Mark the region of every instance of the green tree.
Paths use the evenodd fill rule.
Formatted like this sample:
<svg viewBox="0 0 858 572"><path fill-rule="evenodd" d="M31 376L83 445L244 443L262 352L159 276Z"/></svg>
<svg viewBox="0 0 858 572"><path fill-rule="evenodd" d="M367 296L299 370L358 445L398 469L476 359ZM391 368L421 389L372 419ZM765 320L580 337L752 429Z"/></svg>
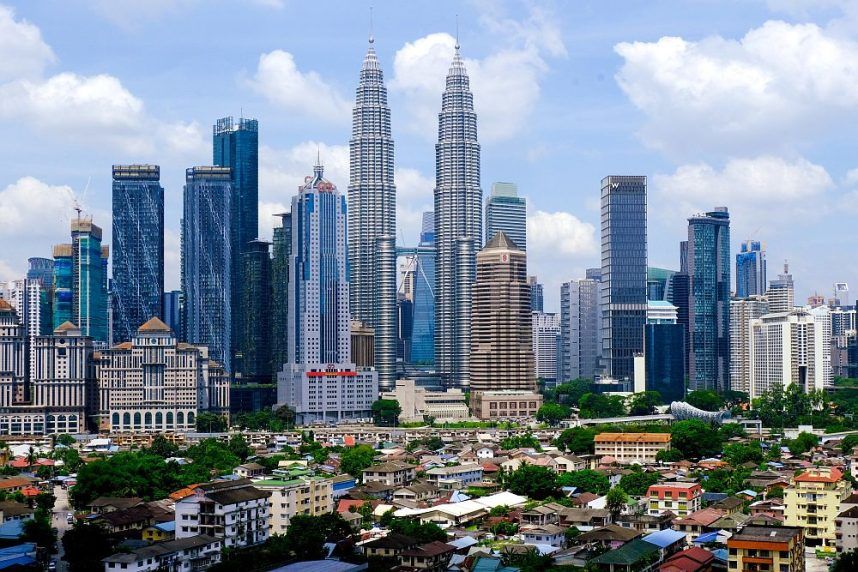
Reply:
<svg viewBox="0 0 858 572"><path fill-rule="evenodd" d="M391 426L396 423L401 412L401 407L398 401L389 399L379 399L372 403L372 412L374 423L378 426Z"/></svg>
<svg viewBox="0 0 858 572"><path fill-rule="evenodd" d="M196 424L197 431L210 433L215 432L224 432L228 430L227 420L222 416L208 412L201 412L197 415Z"/></svg>
<svg viewBox="0 0 858 572"><path fill-rule="evenodd" d="M412 520L404 518L394 518L390 524L390 531L413 538L419 543L426 543L434 541L443 541L447 540L447 533L434 523L422 523L416 520Z"/></svg>
<svg viewBox="0 0 858 572"><path fill-rule="evenodd" d="M729 463L734 468L748 462L752 462L759 465L763 460L763 453L759 443L747 444L742 444L738 443L725 445L723 449L723 459Z"/></svg>
<svg viewBox="0 0 858 572"><path fill-rule="evenodd" d="M542 450L541 446L538 440L529 431L523 434L511 435L501 440L500 445L501 449L508 450L522 448L532 448L538 451Z"/></svg>
<svg viewBox="0 0 858 572"><path fill-rule="evenodd" d="M629 501L629 498L627 494L621 487L615 486L609 490L606 496L606 506L615 521L622 511Z"/></svg>
<svg viewBox="0 0 858 572"><path fill-rule="evenodd" d="M56 437L56 443L65 447L72 447L76 444L76 440L72 435L66 434L62 434Z"/></svg>
<svg viewBox="0 0 858 572"><path fill-rule="evenodd" d="M56 497L52 493L46 492L40 492L35 498L35 504L37 508L49 513L53 510L56 501Z"/></svg>
<svg viewBox="0 0 858 572"><path fill-rule="evenodd" d="M212 438L202 440L187 449L184 455L192 460L193 462L180 468L181 483L186 484L205 482L219 475L230 472L243 461L234 453L228 444Z"/></svg>
<svg viewBox="0 0 858 572"><path fill-rule="evenodd" d="M518 525L512 522L508 521L499 521L490 527L491 532L496 535L508 536L512 536L518 532Z"/></svg>
<svg viewBox="0 0 858 572"><path fill-rule="evenodd" d="M702 458L718 454L721 450L721 440L717 432L713 430L709 424L697 419L678 421L671 426L671 435L672 447L679 450L685 458Z"/></svg>
<svg viewBox="0 0 858 572"><path fill-rule="evenodd" d="M840 554L834 562L830 569L831 572L853 572L858 570L858 552L852 551Z"/></svg>
<svg viewBox="0 0 858 572"><path fill-rule="evenodd" d="M444 443L442 439L436 435L433 435L410 441L406 447L406 448L410 453L418 449L425 449L429 451L436 451L444 447Z"/></svg>
<svg viewBox="0 0 858 572"><path fill-rule="evenodd" d="M55 551L56 535L51 525L51 512L38 507L34 513L34 518L24 521L23 526L23 533L21 539L26 542L32 542L39 546L47 549L52 553Z"/></svg>
<svg viewBox="0 0 858 572"><path fill-rule="evenodd" d="M575 487L583 491L589 492L602 495L608 492L610 485L608 477L604 474L595 470L585 469L584 470L562 473L557 478L557 485L567 487Z"/></svg>
<svg viewBox="0 0 858 572"><path fill-rule="evenodd" d="M324 555L325 532L317 524L317 517L299 514L291 518L290 523L285 535L287 543L297 560L301 561L322 559Z"/></svg>
<svg viewBox="0 0 858 572"><path fill-rule="evenodd" d="M509 507L506 505L497 505L499 506L492 507L489 512L489 516L491 517L508 516L510 511Z"/></svg>
<svg viewBox="0 0 858 572"><path fill-rule="evenodd" d="M154 437L150 446L148 449L151 453L160 457L165 458L175 457L179 453L179 448L173 443L160 434L159 434Z"/></svg>
<svg viewBox="0 0 858 572"><path fill-rule="evenodd" d="M809 451L813 448L819 445L820 439L816 435L806 432L802 432L794 439L786 441L786 444L790 451L794 455L799 455Z"/></svg>
<svg viewBox="0 0 858 572"><path fill-rule="evenodd" d="M597 430L590 428L577 427L564 430L557 438L554 442L555 446L564 451L568 451L574 453L592 453L594 450L594 440Z"/></svg>
<svg viewBox="0 0 858 572"><path fill-rule="evenodd" d="M850 454L856 445L858 445L858 434L849 434L842 440L841 445L842 452L846 455Z"/></svg>
<svg viewBox="0 0 858 572"><path fill-rule="evenodd" d="M169 493L185 484L179 476L178 467L174 464L166 464L165 459L145 452L122 452L105 459L83 465L78 472L77 483L70 491L70 498L74 507L81 508L86 506L94 499L100 496L137 496L147 500L164 499ZM209 480L207 476L203 480Z"/></svg>
<svg viewBox="0 0 858 572"><path fill-rule="evenodd" d="M657 391L645 391L631 395L628 400L629 416L646 415L654 414L656 410L656 406L663 404L662 395Z"/></svg>
<svg viewBox="0 0 858 572"><path fill-rule="evenodd" d="M525 496L532 499L539 500L543 500L549 497L557 496L558 492L558 487L555 473L547 467L524 464L509 475L506 480L506 484L513 493Z"/></svg>
<svg viewBox="0 0 858 572"><path fill-rule="evenodd" d="M546 390L544 393L544 400L548 402L555 402L572 406L578 406L579 401L584 394L592 392L592 381L584 378L579 378L561 384L557 386L552 390Z"/></svg>
<svg viewBox="0 0 858 572"><path fill-rule="evenodd" d="M228 446L228 450L243 462L252 454L252 450L242 435L234 435L229 439Z"/></svg>
<svg viewBox="0 0 858 572"><path fill-rule="evenodd" d="M619 396L609 396L604 394L588 393L581 397L579 403L580 417L585 418L600 418L617 417L625 415L624 399Z"/></svg>
<svg viewBox="0 0 858 572"><path fill-rule="evenodd" d="M668 463L677 462L683 460L683 455L681 451L675 448L659 451L656 455L656 461Z"/></svg>
<svg viewBox="0 0 858 572"><path fill-rule="evenodd" d="M368 445L359 445L352 448L347 449L340 455L340 471L351 475L361 480L363 470L371 465L376 454L375 450Z"/></svg>
<svg viewBox="0 0 858 572"><path fill-rule="evenodd" d="M696 408L707 411L720 411L724 406L724 400L715 391L709 390L698 390L696 391L692 391L687 394L685 401Z"/></svg>
<svg viewBox="0 0 858 572"><path fill-rule="evenodd" d="M101 527L94 524L79 523L64 533L62 540L64 551L64 558L69 565L71 572L91 572L103 570L104 565L100 560L114 553L114 547L106 531Z"/></svg>
<svg viewBox="0 0 858 572"><path fill-rule="evenodd" d="M747 433L742 425L738 423L723 423L718 430L720 438L725 441L735 437L747 437Z"/></svg>
<svg viewBox="0 0 858 572"><path fill-rule="evenodd" d="M569 406L556 403L547 402L542 405L537 412L536 417L538 421L547 423L551 426L555 426L564 420L569 418L571 414Z"/></svg>
<svg viewBox="0 0 858 572"><path fill-rule="evenodd" d="M639 497L645 495L649 487L658 482L659 473L655 471L642 471L638 465L631 473L623 475L620 480L618 486L629 495Z"/></svg>

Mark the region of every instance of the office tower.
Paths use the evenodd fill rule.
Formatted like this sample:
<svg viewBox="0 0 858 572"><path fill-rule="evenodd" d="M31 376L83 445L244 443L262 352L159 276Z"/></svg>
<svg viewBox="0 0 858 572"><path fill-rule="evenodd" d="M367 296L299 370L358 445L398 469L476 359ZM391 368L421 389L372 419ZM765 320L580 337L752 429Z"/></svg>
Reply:
<svg viewBox="0 0 858 572"><path fill-rule="evenodd" d="M844 282L838 282L833 284L834 297L832 306L838 307L849 306L850 299L849 296L849 290L848 283Z"/></svg>
<svg viewBox="0 0 858 572"><path fill-rule="evenodd" d="M373 328L358 320L350 320L351 352L351 360L358 368L370 368L374 366L375 359L374 354L375 343L374 342L374 332Z"/></svg>
<svg viewBox="0 0 858 572"><path fill-rule="evenodd" d="M162 308L163 320L168 327L181 339L183 330L182 321L182 294L181 290L165 291L162 297Z"/></svg>
<svg viewBox="0 0 858 572"><path fill-rule="evenodd" d="M740 244L740 251L736 256L736 297L741 298L757 295L761 296L765 294L767 285L766 276L766 252L763 245L760 241L746 240Z"/></svg>
<svg viewBox="0 0 858 572"><path fill-rule="evenodd" d="M644 390L649 391L658 391L664 403L683 400L685 396L685 361L686 357L684 333L684 329L677 321L677 308L668 302L661 300L650 300L648 304L647 321L644 332L645 347L643 357L645 365Z"/></svg>
<svg viewBox="0 0 858 572"><path fill-rule="evenodd" d="M647 267L647 300L652 301L668 301L673 295L673 278L677 273L676 271L662 268Z"/></svg>
<svg viewBox="0 0 858 572"><path fill-rule="evenodd" d="M486 245L477 255L477 278L474 285L472 318L473 326L471 365L471 392L506 390L518 390L533 391L535 387L535 376L530 301L526 270L526 255L501 230Z"/></svg>
<svg viewBox="0 0 858 572"><path fill-rule="evenodd" d="M766 296L751 295L745 298L734 299L730 301L730 390L749 393L751 380L750 361L750 322L769 313L769 305Z"/></svg>
<svg viewBox="0 0 858 572"><path fill-rule="evenodd" d="M849 377L849 368L850 364L849 353L850 345L854 345L856 334L856 312L854 308L846 309L842 307L837 307L830 310L831 330L831 353L832 377Z"/></svg>
<svg viewBox="0 0 858 572"><path fill-rule="evenodd" d="M601 227L602 263L600 304L602 313L602 365L606 373L617 379L632 378L634 371L634 355L643 351L644 345L643 335L647 309L646 291L647 269L647 231L646 218L647 198L646 194L647 180L642 176L609 176L602 179L601 198Z"/></svg>
<svg viewBox="0 0 858 572"><path fill-rule="evenodd" d="M28 260L28 266L27 279L33 280L37 280L46 288L51 288L53 284L53 272L54 262L51 258L31 257Z"/></svg>
<svg viewBox="0 0 858 572"><path fill-rule="evenodd" d="M348 239L350 274L350 306L353 317L371 326L375 333L375 365L381 389L393 389L396 377L397 321L395 232L396 234L396 188L394 182L394 144L391 134L391 120L383 74L373 46L375 39L371 36L360 74L353 111L352 136L350 140L350 177L348 191L349 230Z"/></svg>
<svg viewBox="0 0 858 572"><path fill-rule="evenodd" d="M398 336L397 361L403 363L410 362L410 354L411 340L413 329L413 304L412 300L400 297L397 302L397 318L398 322L397 327Z"/></svg>
<svg viewBox="0 0 858 572"><path fill-rule="evenodd" d="M39 315L40 329L37 335L48 335L53 331L52 317L54 259L35 257L28 258L28 265L27 280L36 282L40 285L39 304Z"/></svg>
<svg viewBox="0 0 858 572"><path fill-rule="evenodd" d="M830 318L827 307L810 310L797 308L789 312L771 313L750 321L750 398L758 397L776 385L788 386L794 384L806 392L826 389L832 385L830 354Z"/></svg>
<svg viewBox="0 0 858 572"><path fill-rule="evenodd" d="M523 197L519 197L517 191L517 185L513 183L497 182L492 184L491 194L485 201L485 239L487 243L497 232L503 231L521 250L526 251L526 201Z"/></svg>
<svg viewBox="0 0 858 572"><path fill-rule="evenodd" d="M672 285L670 294L665 299L677 308L677 323L682 326L684 333L684 339L687 352L691 343L690 326L690 277L688 273L688 241L680 241L680 271L673 276L671 281ZM688 360L686 356L685 363L685 378L688 379Z"/></svg>
<svg viewBox="0 0 858 572"><path fill-rule="evenodd" d="M261 240L252 240L242 255L244 267L242 274L245 282L242 289L241 319L242 331L240 352L241 358L241 383L258 383L265 384L272 383L274 372L272 365L272 296L271 263L269 252L269 243Z"/></svg>
<svg viewBox="0 0 858 572"><path fill-rule="evenodd" d="M480 186L480 146L477 139L477 121L467 73L457 45L454 58L446 78L446 88L442 96L442 107L439 116L439 135L436 147L436 183L434 198L436 259L435 367L446 386L466 388L470 381L469 355L471 348L471 290L475 276L475 253L479 249L482 236L482 192Z"/></svg>
<svg viewBox="0 0 858 572"><path fill-rule="evenodd" d="M234 259L231 247L232 182L233 178L229 167L209 166L187 168L184 190L184 206L182 224L182 260L181 277L183 304L182 320L185 342L207 346L210 358L222 364L228 373L232 373L233 297L232 293L233 275L231 268Z"/></svg>
<svg viewBox="0 0 858 572"><path fill-rule="evenodd" d="M154 316L163 317L162 296L164 288L164 190L160 184L160 167L156 165L113 165L112 208L113 218L112 315L113 342L130 341L138 326Z"/></svg>
<svg viewBox="0 0 858 572"><path fill-rule="evenodd" d="M544 291L543 284L539 283L536 276L528 276L528 284L530 291L531 311L536 312L544 312Z"/></svg>
<svg viewBox="0 0 858 572"><path fill-rule="evenodd" d="M730 254L729 215L726 207L718 207L713 211L689 217L687 256L688 273L690 278L689 325L690 333L689 356L689 390L709 390L724 391L729 389L730 365L729 329L730 273L732 260Z"/></svg>
<svg viewBox="0 0 858 572"><path fill-rule="evenodd" d="M231 186L229 229L231 259L231 335L229 352L236 353L241 346L241 335L242 329L240 305L243 298L242 289L245 282L242 275L243 270L242 255L247 249L250 242L258 237L258 121L254 119L239 118L237 122L230 116L217 120L213 128L213 165L230 168Z"/></svg>
<svg viewBox="0 0 858 572"><path fill-rule="evenodd" d="M770 281L766 296L769 301L769 309L771 313L790 312L795 308L794 289L793 277L789 272L788 262L784 262L784 273L779 275L777 279Z"/></svg>
<svg viewBox="0 0 858 572"><path fill-rule="evenodd" d="M312 175L292 199L292 252L289 268L289 301L287 362L278 374L278 403L292 406L299 424L317 421L329 422L370 417L372 404L378 396L378 379L375 371L356 367L352 359L347 250L347 202L334 185L323 177L323 167L317 164Z"/></svg>
<svg viewBox="0 0 858 572"><path fill-rule="evenodd" d="M0 402L4 406L11 406L26 402L28 377L27 373L28 363L26 331L13 305L7 299L0 299L0 390Z"/></svg>
<svg viewBox="0 0 858 572"><path fill-rule="evenodd" d="M50 317L45 311L44 302L46 295L41 280L27 278L5 282L0 282L0 297L8 302L15 311L27 341L28 357L26 373L28 377L36 369L36 347L35 340L46 330L51 330Z"/></svg>
<svg viewBox="0 0 858 572"><path fill-rule="evenodd" d="M99 430L107 432L183 432L196 430L197 415L202 412L229 415L229 384L228 377L220 364L211 360L206 348L179 342L170 328L156 316L139 326L129 343L120 344L99 353L95 360L100 399L98 408Z"/></svg>
<svg viewBox="0 0 858 572"><path fill-rule="evenodd" d="M107 308L107 267L108 247L101 245L102 230L90 220L78 218L71 222L71 244L55 245L54 250L54 269L53 328L69 321L80 327L84 335L91 337L97 342L106 343L108 339Z"/></svg>
<svg viewBox="0 0 858 572"><path fill-rule="evenodd" d="M418 366L433 366L435 357L435 296L436 278L435 267L436 253L434 233L434 212L424 212L422 230L416 254L414 274L413 310L410 355L410 364Z"/></svg>
<svg viewBox="0 0 858 572"><path fill-rule="evenodd" d="M558 380L558 338L560 334L560 323L559 316L555 313L548 313L532 311L531 315L532 325L532 343L536 378L549 387L555 386Z"/></svg>
<svg viewBox="0 0 858 572"><path fill-rule="evenodd" d="M399 298L404 300L413 301L414 292L415 270L415 255L409 254L404 257L403 261L399 266L399 277L400 285L398 291Z"/></svg>
<svg viewBox="0 0 858 572"><path fill-rule="evenodd" d="M587 278L561 284L560 344L558 360L559 364L558 381L567 381L579 378L594 379L600 354L599 344L601 339L600 323L601 315L599 304L600 292L599 280ZM598 275L588 271L588 275Z"/></svg>
<svg viewBox="0 0 858 572"><path fill-rule="evenodd" d="M289 286L289 272L292 242L292 224L291 213L282 213L277 215L281 220L280 226L273 229L271 274L273 294L272 303L272 359L274 372L278 372L288 360L287 342L288 334Z"/></svg>

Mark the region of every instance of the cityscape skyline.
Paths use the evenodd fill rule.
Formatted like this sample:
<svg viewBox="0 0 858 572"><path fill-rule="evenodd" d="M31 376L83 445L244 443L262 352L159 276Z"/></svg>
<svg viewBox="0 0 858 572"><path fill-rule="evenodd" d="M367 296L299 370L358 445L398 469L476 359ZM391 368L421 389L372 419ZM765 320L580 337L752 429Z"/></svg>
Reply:
<svg viewBox="0 0 858 572"><path fill-rule="evenodd" d="M484 135L483 187L504 179L518 183L522 196L528 198L530 223L544 232L529 236L531 271L546 283L547 311L559 309L559 283L582 276L586 267L596 266L598 252L596 180L610 172L650 174L652 195L665 206L650 214L650 226L664 228L650 242L650 264L675 269L675 240L683 235L682 220L717 203L731 208L733 250L745 239L765 240L772 264L790 259L800 300L815 291L827 295L833 283L856 275L852 263L838 264L833 250L819 248L820 241L830 240L818 223L823 214L834 219L848 214L852 163L823 151L834 135L817 133L796 149L794 137L769 148L757 141L729 153L714 151L711 142L679 153L653 151L653 139L642 140L644 128L653 129L657 112L637 105L633 90L654 80L653 70L644 67L632 52L669 49L663 38L682 37L688 52L711 57L713 49L704 41L718 31L723 39L749 51L742 40L750 32L773 35L807 26L808 41L826 41L848 48L835 24L848 17L835 8L803 15L768 8L760 2L729 22L714 13L705 30L678 19L644 32L629 25L642 6L633 3L588 49L575 51L582 41L574 11L554 12L548 6L505 5L494 11L483 6L462 6L460 38L473 71L476 112L492 120L522 100L499 101L486 77L489 67L506 48L540 62L548 71L527 67L535 90L499 134L496 120ZM15 96L23 79L34 89L69 76L74 83L104 76L102 113L80 108L90 136L74 148L63 145L68 126L57 122L71 104L54 101L54 123L46 123L25 96L10 98L4 113L12 114L22 134L14 147L4 147L11 164L0 191L14 222L3 233L18 232L34 216L22 198L39 192L44 209L59 221L72 217L69 189L74 189L96 222L107 228L111 164L144 163L161 164L169 230L165 242L166 289L175 289L178 284L179 200L184 167L208 163L207 126L216 118L242 110L260 121L260 238L270 240L274 219L269 215L288 203L288 193L314 158L318 146L331 180L344 187L348 153L348 93L365 48L368 26L348 25L341 43L306 46L261 29L259 42L233 53L224 62L243 77L221 80L224 95L202 97L181 85L160 86L157 92L139 80L173 72L188 64L178 62L161 70L142 57L139 79L124 74L111 58L124 56L154 30L172 47L177 26L191 6L148 16L124 29L105 9L82 10L89 19L83 26L100 26L105 55L98 62L86 61L74 40L61 33L57 19L37 5L3 9L4 27L37 31L19 48L32 58L32 73L15 68L3 73L4 90ZM434 116L443 75L453 51L451 12L431 9L432 16L419 24L400 24L401 11L393 5L376 11L375 33L381 66L389 68L394 137L397 141L397 183L400 189L397 244L417 244L418 221L431 196L431 126L427 131L418 111L429 108ZM324 90L314 109L294 101L274 101L263 87L266 64L306 82L300 85ZM57 230L33 233L38 252L20 252L16 245L0 256L3 279L24 274L28 254L50 255L49 246L63 238ZM603 105L593 103L594 87L608 88L608 105L616 107L619 119L602 126L606 135L592 133L592 119L580 127L570 126L568 114L597 116ZM315 8L287 8L267 11L249 6L236 25L245 25L261 16L277 20ZM568 181L562 194L524 184L535 165L553 180ZM752 220L757 207L765 201L781 197L772 220ZM557 115L560 88L576 86L568 112ZM752 62L776 79L779 68L770 60ZM796 241L794 228L818 231L813 241ZM325 113L317 133L306 131L306 123ZM364 6L347 7L356 22L369 11ZM407 76L406 62L420 70L424 83ZM113 113L115 101L125 101L127 114ZM560 143L555 134L565 129L563 137L579 144ZM576 146L584 141L593 149L587 154ZM746 180L751 192L736 193ZM545 248L558 238L561 249ZM715 195L698 201L701 191ZM317 84L306 84L315 72ZM613 157L606 159L607 142Z"/></svg>

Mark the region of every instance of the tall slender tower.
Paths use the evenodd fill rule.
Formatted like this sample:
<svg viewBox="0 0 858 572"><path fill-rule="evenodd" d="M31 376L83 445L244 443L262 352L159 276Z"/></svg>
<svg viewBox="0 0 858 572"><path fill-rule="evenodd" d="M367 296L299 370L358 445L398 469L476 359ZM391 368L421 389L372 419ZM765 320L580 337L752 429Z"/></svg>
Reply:
<svg viewBox="0 0 858 572"><path fill-rule="evenodd" d="M350 304L353 317L372 326L375 332L374 352L380 387L384 389L392 389L396 379L397 321L395 261L395 243L396 219L396 188L394 182L394 144L391 134L390 110L382 72L373 46L374 38L370 36L368 49L361 68L353 115L353 129L350 144L350 181L348 189L349 217L348 249L351 279L350 288Z"/></svg>
<svg viewBox="0 0 858 572"><path fill-rule="evenodd" d="M482 191L480 187L480 148L477 138L477 119L469 86L469 78L459 52L459 46L457 41L454 57L446 79L446 88L442 96L442 107L439 117L439 135L436 147L436 186L434 193L436 256L436 289L435 366L446 386L467 387L470 381L469 358L471 343L471 288L475 278L476 252L480 249L482 234Z"/></svg>

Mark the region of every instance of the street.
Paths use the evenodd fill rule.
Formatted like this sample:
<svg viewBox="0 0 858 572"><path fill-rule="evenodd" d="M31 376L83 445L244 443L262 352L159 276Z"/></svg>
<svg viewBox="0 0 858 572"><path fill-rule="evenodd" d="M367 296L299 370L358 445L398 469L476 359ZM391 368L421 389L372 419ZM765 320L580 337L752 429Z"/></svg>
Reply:
<svg viewBox="0 0 858 572"><path fill-rule="evenodd" d="M68 491L59 486L54 486L53 493L56 498L52 516L52 526L58 530L58 537L57 546L58 552L56 556L59 560L57 564L57 572L67 572L67 564L62 560L64 553L62 542L63 534L72 526L67 523L67 515L72 511L68 499Z"/></svg>

